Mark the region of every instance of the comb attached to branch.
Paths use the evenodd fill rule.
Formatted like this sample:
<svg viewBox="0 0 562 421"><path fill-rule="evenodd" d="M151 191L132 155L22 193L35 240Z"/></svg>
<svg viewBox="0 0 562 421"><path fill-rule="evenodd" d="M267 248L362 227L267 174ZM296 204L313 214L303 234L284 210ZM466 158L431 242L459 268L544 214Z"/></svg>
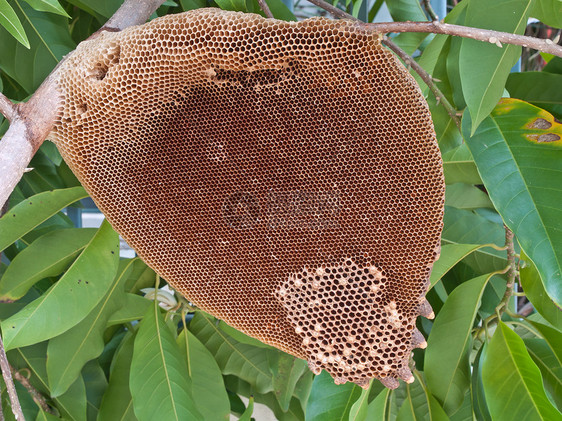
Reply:
<svg viewBox="0 0 562 421"><path fill-rule="evenodd" d="M314 372L326 369L339 384L350 380L364 387L372 377L380 380L388 387L397 387L397 379L414 380L408 367L412 348L426 345L422 335L415 328L416 317L433 313L425 299L430 271L438 252L443 215L444 185L440 156L427 105L414 80L392 54L382 48L378 37L352 22L312 19L297 23L280 22L254 15L204 9L168 16L116 33L105 32L84 43L61 65L57 80L64 106L51 134L64 158L110 222L147 263L193 303L245 333L307 361Z"/></svg>

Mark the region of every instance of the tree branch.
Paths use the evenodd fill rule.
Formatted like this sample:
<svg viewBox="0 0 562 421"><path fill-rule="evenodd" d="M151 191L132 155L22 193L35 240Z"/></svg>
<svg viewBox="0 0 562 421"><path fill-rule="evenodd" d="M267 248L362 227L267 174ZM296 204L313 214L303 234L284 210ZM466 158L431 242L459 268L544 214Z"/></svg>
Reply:
<svg viewBox="0 0 562 421"><path fill-rule="evenodd" d="M268 19L269 18L274 18L274 17L265 0L258 0L258 3L260 7Z"/></svg>
<svg viewBox="0 0 562 421"><path fill-rule="evenodd" d="M47 403L44 396L32 385L26 377L16 370L10 365L11 372L13 376L28 392L31 396L35 403L45 412L53 414L55 413Z"/></svg>
<svg viewBox="0 0 562 421"><path fill-rule="evenodd" d="M145 23L148 18L152 15L165 0L126 0L122 5L100 30L115 31L120 31L128 27Z"/></svg>
<svg viewBox="0 0 562 421"><path fill-rule="evenodd" d="M514 234L508 227L504 225L505 231L505 243L507 250L507 258L508 266L507 277L506 290L503 297L501 301L496 308L496 313L499 319L501 319L501 314L506 311L508 306L509 300L513 293L514 288L514 284L517 273L516 261L515 260L516 256L514 248Z"/></svg>
<svg viewBox="0 0 562 421"><path fill-rule="evenodd" d="M25 421L21 407L17 395L11 373L10 367L5 351L2 339L0 337L0 366L5 385L6 385L13 413L17 421Z"/></svg>
<svg viewBox="0 0 562 421"><path fill-rule="evenodd" d="M551 39L542 39L509 33L444 23L439 21L431 22L400 22L378 23L368 23L364 25L368 28L382 33L397 32L415 32L430 33L450 35L473 39L494 44L501 48L503 43L516 45L530 48L547 53L562 57L562 46L557 45Z"/></svg>
<svg viewBox="0 0 562 421"><path fill-rule="evenodd" d="M432 7L430 3L430 0L423 0L422 3L424 8L432 21L437 21L438 19L438 17Z"/></svg>
<svg viewBox="0 0 562 421"><path fill-rule="evenodd" d="M9 100L6 96L1 93L0 94L0 112L8 121L12 121L15 117L17 112L16 109L16 105Z"/></svg>
<svg viewBox="0 0 562 421"><path fill-rule="evenodd" d="M406 65L411 67L420 77L426 84L435 96L437 103L443 106L460 131L461 129L461 122L456 110L441 91L437 87L432 78L415 60L396 45L396 44L385 38L382 42L402 59Z"/></svg>

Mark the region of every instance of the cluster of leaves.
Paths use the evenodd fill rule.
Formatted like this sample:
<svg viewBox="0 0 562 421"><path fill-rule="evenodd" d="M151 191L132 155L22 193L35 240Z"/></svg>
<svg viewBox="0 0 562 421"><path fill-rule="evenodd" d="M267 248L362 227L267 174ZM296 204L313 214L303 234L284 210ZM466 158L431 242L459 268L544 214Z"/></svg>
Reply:
<svg viewBox="0 0 562 421"><path fill-rule="evenodd" d="M553 118L562 119L562 59L542 55L547 64L540 72L509 73L520 55L520 49L439 35L404 33L393 40L410 54L421 52L418 61L434 78L447 99L463 115L460 128L435 98L427 96L443 158L446 184L446 204L441 257L434 266L428 298L436 313L435 321L419 320L418 327L428 338L428 348L414 351L416 382L390 392L375 381L367 391L352 384L336 385L326 373L314 377L304 362L252 339L182 301L167 313L141 295L141 289L154 287L157 275L139 259L119 259L119 237L106 222L98 229L76 229L63 211L87 196L52 144L44 143L11 198L9 211L0 219L0 302L1 328L10 363L29 382L15 383L26 419L113 420L227 419L231 413L249 421L255 401L268 406L279 420L504 420L562 420L562 184L562 126ZM117 0L0 0L0 89L13 100L27 99L62 57L103 24L121 3ZM523 34L529 16L555 27L562 27L562 2L558 0L462 0L446 18L447 22ZM515 233L515 247L522 257L517 279L536 312L525 318L515 314L514 299L509 299L507 309L497 308L505 295L507 262L504 224ZM256 0L169 0L157 11L158 15L212 5L231 10L260 12ZM427 20L417 0L386 1L394 20ZM294 15L278 0L267 0L273 14L280 19L294 20ZM2 383L1 399L5 417L11 417L6 389ZM341 3L357 16L362 0ZM49 409L34 402L29 385L37 390ZM384 1L377 0L368 14L371 20ZM246 406L239 397L251 398Z"/></svg>

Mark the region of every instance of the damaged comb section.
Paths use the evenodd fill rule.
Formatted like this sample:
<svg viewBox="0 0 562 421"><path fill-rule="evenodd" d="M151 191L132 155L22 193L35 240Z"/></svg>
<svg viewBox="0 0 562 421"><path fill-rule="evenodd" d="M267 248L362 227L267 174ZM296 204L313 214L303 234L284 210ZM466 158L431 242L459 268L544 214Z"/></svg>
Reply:
<svg viewBox="0 0 562 421"><path fill-rule="evenodd" d="M50 136L68 164L115 229L157 273L195 305L245 333L300 358L307 359L313 371L327 370L339 384L350 380L364 386L374 376L390 387L412 379L408 366L412 347L425 347L425 340L413 326L419 313L431 318L432 310L424 301L431 267L438 254L443 217L444 185L441 160L427 104L413 78L394 56L381 45L380 36L352 22L316 18L298 22L284 22L255 15L201 8L187 13L170 15L118 32L102 32L95 38L81 43L56 71L63 108Z"/></svg>

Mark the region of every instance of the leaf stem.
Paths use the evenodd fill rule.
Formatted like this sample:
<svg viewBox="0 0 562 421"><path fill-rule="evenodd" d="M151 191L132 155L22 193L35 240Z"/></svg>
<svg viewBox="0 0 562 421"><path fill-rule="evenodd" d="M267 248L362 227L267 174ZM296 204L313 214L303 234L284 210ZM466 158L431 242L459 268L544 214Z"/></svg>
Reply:
<svg viewBox="0 0 562 421"><path fill-rule="evenodd" d="M31 396L33 400L43 411L48 413L55 414L55 413L50 407L47 403L45 397L33 386L31 384L27 378L14 368L10 366L11 372L13 376L28 392Z"/></svg>
<svg viewBox="0 0 562 421"><path fill-rule="evenodd" d="M0 336L0 366L4 382L6 386L10 401L13 413L17 421L25 421L19 400L16 391L15 386L13 381L11 368L6 355L4 346L2 338Z"/></svg>

